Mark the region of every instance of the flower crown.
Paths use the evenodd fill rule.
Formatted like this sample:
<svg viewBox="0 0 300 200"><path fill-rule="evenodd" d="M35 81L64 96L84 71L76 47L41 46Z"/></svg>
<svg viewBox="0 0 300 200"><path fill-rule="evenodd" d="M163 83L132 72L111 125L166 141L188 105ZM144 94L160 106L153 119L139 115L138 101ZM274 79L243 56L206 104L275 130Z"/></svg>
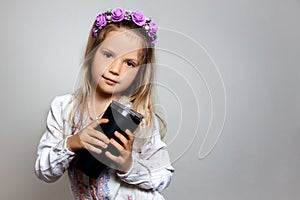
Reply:
<svg viewBox="0 0 300 200"><path fill-rule="evenodd" d="M92 31L93 33L93 37L97 37L100 30L104 27L109 23L114 22L120 22L124 20L130 21L141 27L145 30L149 37L151 41L151 45L154 46L156 42L157 37L156 33L158 28L157 29L157 25L150 19L146 18L142 12L138 11L133 12L129 10L125 10L121 8L116 8L114 9L100 14L96 17L95 24Z"/></svg>

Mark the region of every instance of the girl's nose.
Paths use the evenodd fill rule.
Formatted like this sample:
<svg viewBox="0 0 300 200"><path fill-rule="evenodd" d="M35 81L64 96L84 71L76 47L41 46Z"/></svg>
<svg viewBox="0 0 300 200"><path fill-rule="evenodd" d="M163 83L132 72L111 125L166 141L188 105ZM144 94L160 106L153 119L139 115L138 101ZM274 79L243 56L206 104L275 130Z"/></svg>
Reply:
<svg viewBox="0 0 300 200"><path fill-rule="evenodd" d="M117 60L113 62L109 67L109 72L110 72L115 75L119 75L121 71L122 65L121 61L119 60Z"/></svg>

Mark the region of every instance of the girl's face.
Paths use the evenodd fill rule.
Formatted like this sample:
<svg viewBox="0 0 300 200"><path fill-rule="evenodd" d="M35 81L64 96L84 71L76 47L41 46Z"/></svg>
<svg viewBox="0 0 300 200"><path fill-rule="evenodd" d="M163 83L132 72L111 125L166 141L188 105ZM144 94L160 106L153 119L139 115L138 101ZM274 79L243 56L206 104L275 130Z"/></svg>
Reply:
<svg viewBox="0 0 300 200"><path fill-rule="evenodd" d="M129 87L135 79L140 67L140 60L142 45L142 40L139 36L132 32L119 30L117 31L112 31L107 34L104 40L99 47L96 52L93 60L91 69L93 82L97 87L97 93L100 95L118 95Z"/></svg>

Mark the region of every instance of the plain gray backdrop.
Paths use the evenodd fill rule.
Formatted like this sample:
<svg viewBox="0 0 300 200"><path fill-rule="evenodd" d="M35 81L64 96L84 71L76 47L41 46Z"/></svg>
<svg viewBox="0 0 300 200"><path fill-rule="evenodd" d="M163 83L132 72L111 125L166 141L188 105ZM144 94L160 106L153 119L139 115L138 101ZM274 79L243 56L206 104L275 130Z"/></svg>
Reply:
<svg viewBox="0 0 300 200"><path fill-rule="evenodd" d="M77 0L53 1L35 0L20 1L14 0L6 1L2 0L0 4L0 17L1 31L0 43L1 73L0 85L1 91L0 118L1 130L0 199L52 200L57 199L72 199L67 176L50 185L37 179L34 174L34 165L38 142L45 128L46 116L52 99L56 96L72 92L81 62L90 27L96 15L100 12L119 6L133 10L141 10L161 27L158 43L158 54L157 101L157 108L166 119L169 126L168 136L164 139L168 145L172 161L176 171L170 186L164 193L165 199L246 200L276 200L287 199L292 200L300 198L300 135L300 83L300 62L299 57L300 47L300 2L296 0L256 0L250 1L240 0L218 1L214 0L184 1L164 0L140 1L115 1L93 0L89 1Z"/></svg>

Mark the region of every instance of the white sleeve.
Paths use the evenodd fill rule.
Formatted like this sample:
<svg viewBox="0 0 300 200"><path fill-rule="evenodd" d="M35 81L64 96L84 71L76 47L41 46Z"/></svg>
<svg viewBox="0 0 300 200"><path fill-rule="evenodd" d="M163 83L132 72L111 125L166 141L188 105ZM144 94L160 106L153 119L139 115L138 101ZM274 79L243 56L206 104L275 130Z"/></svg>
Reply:
<svg viewBox="0 0 300 200"><path fill-rule="evenodd" d="M46 130L40 140L38 147L37 157L35 165L35 173L39 179L48 182L53 182L57 180L65 171L69 166L69 164L76 154L70 151L66 147L66 141L68 137L64 137L63 127L62 110L65 102L63 98L55 98L51 105L51 109L48 115L47 120L47 125Z"/></svg>
<svg viewBox="0 0 300 200"><path fill-rule="evenodd" d="M174 168L172 167L166 145L165 143L161 141L159 132L154 131L156 132L145 144L145 148L147 152L143 153L133 152L133 158L134 162L130 171L125 174L117 174L125 183L136 185L141 188L144 189L158 191L160 192L168 186L171 180L172 176L174 172Z"/></svg>

